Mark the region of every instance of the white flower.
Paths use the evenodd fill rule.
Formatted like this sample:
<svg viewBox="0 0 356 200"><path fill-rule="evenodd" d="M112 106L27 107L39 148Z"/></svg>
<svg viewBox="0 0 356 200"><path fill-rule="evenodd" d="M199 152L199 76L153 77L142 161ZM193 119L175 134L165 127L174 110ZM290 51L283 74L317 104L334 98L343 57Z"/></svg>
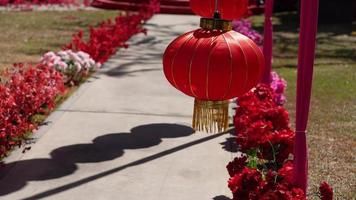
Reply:
<svg viewBox="0 0 356 200"><path fill-rule="evenodd" d="M68 64L64 62L59 62L58 65L59 68L60 66L60 69L65 71L68 67Z"/></svg>
<svg viewBox="0 0 356 200"><path fill-rule="evenodd" d="M69 57L68 51L61 51L56 54L60 57L61 57L62 60L66 62L68 62L70 59L70 55Z"/></svg>
<svg viewBox="0 0 356 200"><path fill-rule="evenodd" d="M81 76L88 74L89 71L94 71L102 66L100 63L96 63L90 56L88 53L82 51L74 52L71 50L63 50L65 51L60 51L56 53L52 52L46 52L41 59L41 63L45 64L56 69L58 71L62 73L68 81L79 80Z"/></svg>
<svg viewBox="0 0 356 200"><path fill-rule="evenodd" d="M84 60L90 59L90 55L82 51L78 51L80 52L76 52L78 53L76 54Z"/></svg>
<svg viewBox="0 0 356 200"><path fill-rule="evenodd" d="M74 65L76 68L76 72L79 73L81 71L82 67L82 66L79 62L75 62Z"/></svg>

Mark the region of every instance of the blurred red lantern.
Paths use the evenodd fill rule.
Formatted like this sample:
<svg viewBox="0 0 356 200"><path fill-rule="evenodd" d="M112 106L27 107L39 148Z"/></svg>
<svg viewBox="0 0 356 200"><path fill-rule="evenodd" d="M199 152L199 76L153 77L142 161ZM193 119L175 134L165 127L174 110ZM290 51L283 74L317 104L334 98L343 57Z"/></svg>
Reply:
<svg viewBox="0 0 356 200"><path fill-rule="evenodd" d="M248 1L250 0L219 0L217 3L217 9L220 13L222 19L226 19L230 20L234 19L238 19L247 14L248 8ZM216 11L215 4L215 0L190 0L190 5L194 13L200 16L205 17L209 17L209 18L213 16L215 11Z"/></svg>
<svg viewBox="0 0 356 200"><path fill-rule="evenodd" d="M195 98L195 105L193 121L193 127L198 130L215 131L223 131L227 129L228 123L228 100L242 95L258 84L261 78L263 72L264 58L260 49L252 40L241 34L230 30L231 22L220 20L221 23L215 23L213 19L202 19L201 26L205 28L189 32L180 36L169 45L164 53L163 64L165 76L174 87L186 94Z"/></svg>

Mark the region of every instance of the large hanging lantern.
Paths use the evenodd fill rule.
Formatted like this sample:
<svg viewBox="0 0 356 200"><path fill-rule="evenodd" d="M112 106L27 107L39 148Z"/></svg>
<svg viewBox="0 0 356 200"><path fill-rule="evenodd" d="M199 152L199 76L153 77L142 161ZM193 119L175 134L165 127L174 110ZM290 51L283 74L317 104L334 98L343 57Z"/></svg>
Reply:
<svg viewBox="0 0 356 200"><path fill-rule="evenodd" d="M249 38L241 34L231 30L231 22L226 20L201 18L201 29L186 33L174 40L167 48L164 54L163 62L164 72L167 79L175 88L190 96L194 97L195 101L193 119L193 129L210 132L225 131L228 127L228 100L242 95L258 84L263 72L264 58L260 48Z"/></svg>
<svg viewBox="0 0 356 200"><path fill-rule="evenodd" d="M250 0L220 0L218 5L216 5L216 1L214 0L190 0L190 5L194 13L200 16L205 17L212 17L215 11L217 6L217 10L221 13L221 18L230 20L237 19L238 19L247 14L248 8L248 1Z"/></svg>

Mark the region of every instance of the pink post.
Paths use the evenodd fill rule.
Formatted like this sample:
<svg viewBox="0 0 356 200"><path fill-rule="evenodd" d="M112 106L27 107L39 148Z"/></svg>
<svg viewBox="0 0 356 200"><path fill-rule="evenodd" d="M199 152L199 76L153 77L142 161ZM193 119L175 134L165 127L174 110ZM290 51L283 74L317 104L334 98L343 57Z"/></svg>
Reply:
<svg viewBox="0 0 356 200"><path fill-rule="evenodd" d="M301 0L300 33L299 44L298 67L297 92L296 119L296 134L294 152L294 184L306 192L307 188L308 174L308 157L306 135L306 131L308 119L310 102L313 73L313 68L315 56L315 51L318 16L318 0Z"/></svg>
<svg viewBox="0 0 356 200"><path fill-rule="evenodd" d="M271 80L271 73L273 54L273 27L272 23L273 3L274 0L266 0L265 7L265 11L264 32L264 40L263 51L265 58L265 70L263 76L262 82L266 84L270 84Z"/></svg>

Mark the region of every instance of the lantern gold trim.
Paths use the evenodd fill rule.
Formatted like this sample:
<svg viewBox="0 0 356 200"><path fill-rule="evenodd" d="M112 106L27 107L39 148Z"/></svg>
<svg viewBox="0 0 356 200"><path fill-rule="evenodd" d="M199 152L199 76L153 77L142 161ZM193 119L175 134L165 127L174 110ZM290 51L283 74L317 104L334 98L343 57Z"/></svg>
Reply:
<svg viewBox="0 0 356 200"><path fill-rule="evenodd" d="M220 30L226 32L232 30L232 21L220 19L212 18L201 18L200 21L200 27L206 30Z"/></svg>
<svg viewBox="0 0 356 200"><path fill-rule="evenodd" d="M194 106L193 120L192 125L195 130L208 132L210 133L223 132L227 130L229 125L229 102L228 100L218 101L211 101L201 100L195 99Z"/></svg>

